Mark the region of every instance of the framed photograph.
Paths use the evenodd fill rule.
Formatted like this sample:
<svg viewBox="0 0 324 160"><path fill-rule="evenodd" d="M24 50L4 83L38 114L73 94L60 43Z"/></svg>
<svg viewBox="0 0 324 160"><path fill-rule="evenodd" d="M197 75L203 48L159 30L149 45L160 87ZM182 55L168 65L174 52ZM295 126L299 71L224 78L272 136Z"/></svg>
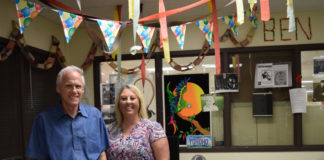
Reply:
<svg viewBox="0 0 324 160"><path fill-rule="evenodd" d="M312 74L315 76L324 76L324 56L319 56L321 57L314 57L313 60L314 73Z"/></svg>
<svg viewBox="0 0 324 160"><path fill-rule="evenodd" d="M116 120L115 113L115 106L113 105L103 105L101 109L103 119L104 119L106 126L107 128L108 126L108 125Z"/></svg>
<svg viewBox="0 0 324 160"><path fill-rule="evenodd" d="M215 75L215 91L216 93L233 92L237 92L239 91L238 74L234 73L221 73L223 74Z"/></svg>
<svg viewBox="0 0 324 160"><path fill-rule="evenodd" d="M104 105L113 105L115 102L115 84L111 83L102 83L101 86L101 103L102 107Z"/></svg>
<svg viewBox="0 0 324 160"><path fill-rule="evenodd" d="M203 112L218 111L219 111L223 110L224 106L224 97L222 95L216 94L204 94L200 96L202 97L201 98L202 108Z"/></svg>

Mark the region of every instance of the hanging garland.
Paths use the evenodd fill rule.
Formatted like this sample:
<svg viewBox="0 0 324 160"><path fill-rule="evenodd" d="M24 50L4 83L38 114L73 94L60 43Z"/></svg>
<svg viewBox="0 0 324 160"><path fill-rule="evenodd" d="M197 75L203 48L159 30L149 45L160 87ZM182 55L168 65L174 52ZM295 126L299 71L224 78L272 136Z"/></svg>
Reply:
<svg viewBox="0 0 324 160"><path fill-rule="evenodd" d="M224 42L229 39L230 39L232 43L236 46L243 47L247 46L252 40L254 36L255 30L253 26L251 26L244 40L240 41L240 42L236 39L234 35L230 29L227 29L224 34L220 37L220 41L223 42Z"/></svg>
<svg viewBox="0 0 324 160"><path fill-rule="evenodd" d="M205 40L202 48L198 56L194 61L189 63L190 64L184 65L182 66L177 63L173 60L173 58L170 59L170 61L169 65L174 69L178 71L184 72L185 71L191 70L192 69L196 66L200 64L209 50L210 48L210 46L207 40Z"/></svg>
<svg viewBox="0 0 324 160"><path fill-rule="evenodd" d="M147 78L144 79L147 81L148 81L151 87L152 91L152 95L149 101L146 106L147 111L149 118L156 113L153 112L155 111L150 110L149 107L151 104L155 96L155 93L154 86L151 80ZM139 78L134 81L134 85L141 80L143 79Z"/></svg>

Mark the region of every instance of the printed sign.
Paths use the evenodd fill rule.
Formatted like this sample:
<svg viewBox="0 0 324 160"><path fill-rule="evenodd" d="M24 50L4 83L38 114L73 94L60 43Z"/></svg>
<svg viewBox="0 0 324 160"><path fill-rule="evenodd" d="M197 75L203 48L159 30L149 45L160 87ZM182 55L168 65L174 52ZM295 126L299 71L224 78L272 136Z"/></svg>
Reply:
<svg viewBox="0 0 324 160"><path fill-rule="evenodd" d="M186 138L186 144L187 148L211 148L212 146L212 139L211 135L188 135Z"/></svg>

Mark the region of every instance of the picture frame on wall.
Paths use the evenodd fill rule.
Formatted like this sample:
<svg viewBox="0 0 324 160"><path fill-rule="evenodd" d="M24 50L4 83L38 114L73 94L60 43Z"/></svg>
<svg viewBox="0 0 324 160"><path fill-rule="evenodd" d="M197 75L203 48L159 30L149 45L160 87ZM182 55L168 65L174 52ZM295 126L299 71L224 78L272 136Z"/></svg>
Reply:
<svg viewBox="0 0 324 160"><path fill-rule="evenodd" d="M111 83L102 83L100 87L101 94L100 94L101 99L101 103L102 107L104 105L113 105L115 102L115 84Z"/></svg>
<svg viewBox="0 0 324 160"><path fill-rule="evenodd" d="M239 92L239 88L238 75L237 73L221 73L223 74L216 75L214 76L215 80L215 92L217 93L234 92Z"/></svg>

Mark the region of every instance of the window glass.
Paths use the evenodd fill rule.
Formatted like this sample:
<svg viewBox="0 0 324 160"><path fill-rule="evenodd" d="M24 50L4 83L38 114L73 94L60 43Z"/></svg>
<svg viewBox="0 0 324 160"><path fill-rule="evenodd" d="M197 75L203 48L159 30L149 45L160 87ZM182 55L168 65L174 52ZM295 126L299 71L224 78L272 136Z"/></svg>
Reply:
<svg viewBox="0 0 324 160"><path fill-rule="evenodd" d="M303 141L303 145L324 145L324 139L323 137L324 133L324 114L323 103L324 99L322 99L324 91L324 50L319 50L315 51L301 51L301 56L302 88L306 88L307 98L307 106L306 113L303 113L302 117Z"/></svg>
<svg viewBox="0 0 324 160"><path fill-rule="evenodd" d="M155 78L154 59L149 59L151 60L146 60L145 82L143 88L141 71L134 74L125 74L121 73L119 78L117 70L118 69L113 67L116 66L117 62L112 63L110 62L101 62L100 65L101 76L100 81L101 102L102 106L101 110L103 114L103 117L107 125L108 124L114 121L114 104L115 98L119 90L120 85L131 84L136 85L143 93L144 98L148 111L148 115L151 120L156 120L156 107L155 82ZM141 60L123 60L121 63L122 70L127 69L131 69L137 67L141 65Z"/></svg>
<svg viewBox="0 0 324 160"><path fill-rule="evenodd" d="M265 52L263 53L247 53L239 54L239 64L240 64L239 73L240 80L239 85L239 92L235 93L231 93L231 121L232 143L233 146L254 146L277 145L293 145L293 115L291 112L289 100L288 87L272 88L262 88L254 89L255 68L256 64L265 63L278 63L293 62L293 56L291 53L281 52ZM272 92L272 116L257 117L253 115L253 96L252 98L253 93L268 93ZM235 54L230 54L229 58L229 62L237 62L233 61L235 58ZM234 72L234 68L230 66L230 72ZM263 107L263 105L259 105L255 107Z"/></svg>

